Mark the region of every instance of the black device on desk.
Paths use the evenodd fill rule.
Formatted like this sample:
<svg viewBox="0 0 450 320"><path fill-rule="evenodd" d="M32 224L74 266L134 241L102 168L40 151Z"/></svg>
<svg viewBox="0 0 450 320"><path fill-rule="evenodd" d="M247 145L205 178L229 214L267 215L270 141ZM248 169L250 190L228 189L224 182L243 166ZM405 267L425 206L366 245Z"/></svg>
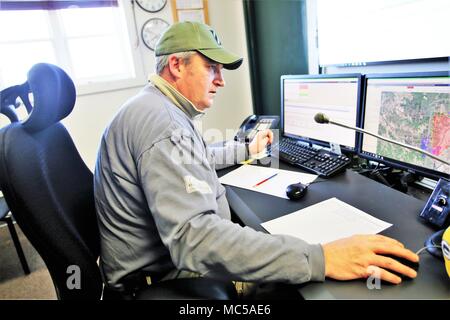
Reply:
<svg viewBox="0 0 450 320"><path fill-rule="evenodd" d="M324 177L329 177L344 170L351 162L347 156L323 148L329 147L331 142L338 145L340 149L347 153L356 153L358 139L357 134L341 128L325 128L314 122L314 115L318 112L329 112L344 122L354 126L359 124L359 108L362 85L362 74L345 74L343 75L286 75L281 77L281 122L282 136L278 145L272 148L272 155L278 153L279 159L283 161Z"/></svg>
<svg viewBox="0 0 450 320"><path fill-rule="evenodd" d="M289 185L288 186L286 189L286 193L287 197L291 200L298 200L304 197L307 191L308 187L308 185L303 184L299 182L300 183L297 183Z"/></svg>
<svg viewBox="0 0 450 320"><path fill-rule="evenodd" d="M442 178L438 182L432 194L428 200L425 206L420 215L420 217L436 226L440 228L447 228L450 224L450 181Z"/></svg>
<svg viewBox="0 0 450 320"><path fill-rule="evenodd" d="M250 115L243 121L239 128L239 129L234 138L235 141L243 142L243 143L247 142L251 142L259 130L260 131L267 129L273 129L277 128L279 121L279 116L273 115L260 116L254 115Z"/></svg>
<svg viewBox="0 0 450 320"><path fill-rule="evenodd" d="M408 259L393 255L383 254L383 256L390 258L418 272L419 270L420 263L418 262L414 262ZM389 268L389 272L394 274L399 277L403 280L413 280L413 278L411 278L403 274L390 269Z"/></svg>

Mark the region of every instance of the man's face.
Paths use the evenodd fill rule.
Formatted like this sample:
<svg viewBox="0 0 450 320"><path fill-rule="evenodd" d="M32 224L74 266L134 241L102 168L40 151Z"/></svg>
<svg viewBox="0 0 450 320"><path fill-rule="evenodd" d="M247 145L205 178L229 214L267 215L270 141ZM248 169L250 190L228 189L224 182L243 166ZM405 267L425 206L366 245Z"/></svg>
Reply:
<svg viewBox="0 0 450 320"><path fill-rule="evenodd" d="M191 56L188 64L181 63L181 76L177 86L179 91L195 105L195 107L202 111L212 106L216 93L219 87L223 87L225 83L222 73L223 65L212 61L198 53Z"/></svg>

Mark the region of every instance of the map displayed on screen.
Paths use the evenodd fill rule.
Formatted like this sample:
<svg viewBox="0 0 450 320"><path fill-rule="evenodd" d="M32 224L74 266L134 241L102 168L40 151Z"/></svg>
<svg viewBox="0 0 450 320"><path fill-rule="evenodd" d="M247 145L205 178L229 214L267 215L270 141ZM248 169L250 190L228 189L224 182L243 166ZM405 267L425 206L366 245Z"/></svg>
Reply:
<svg viewBox="0 0 450 320"><path fill-rule="evenodd" d="M450 93L426 92L411 92L383 91L381 94L381 105L378 132L381 135L410 145L418 147L448 161L450 160ZM420 166L431 168L437 170L443 170L445 165L417 152L413 152L400 146L382 141L378 141L376 154L392 158L397 159Z"/></svg>

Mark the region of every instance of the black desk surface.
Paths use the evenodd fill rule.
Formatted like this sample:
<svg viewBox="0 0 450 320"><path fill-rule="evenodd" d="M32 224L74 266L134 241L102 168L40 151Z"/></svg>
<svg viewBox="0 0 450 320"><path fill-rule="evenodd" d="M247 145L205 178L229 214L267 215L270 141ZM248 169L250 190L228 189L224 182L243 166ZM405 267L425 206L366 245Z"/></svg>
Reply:
<svg viewBox="0 0 450 320"><path fill-rule="evenodd" d="M241 220L244 224L257 230L265 232L260 223L282 216L330 198L335 197L371 215L394 225L381 233L399 240L408 248L415 252L424 246L424 242L435 230L420 220L419 214L426 203L390 188L351 171L347 171L329 179L325 182L316 183L309 186L307 194L302 200L295 202L235 187L226 186L227 196L231 209ZM298 287L305 299L450 299L450 281L445 270L444 262L424 251L420 255L420 265L417 277L413 280L405 280L399 285L392 285L381 281L380 289L368 289L366 280L338 281L327 279L324 283L310 282ZM302 171L281 162L280 169ZM218 171L219 177L235 168Z"/></svg>

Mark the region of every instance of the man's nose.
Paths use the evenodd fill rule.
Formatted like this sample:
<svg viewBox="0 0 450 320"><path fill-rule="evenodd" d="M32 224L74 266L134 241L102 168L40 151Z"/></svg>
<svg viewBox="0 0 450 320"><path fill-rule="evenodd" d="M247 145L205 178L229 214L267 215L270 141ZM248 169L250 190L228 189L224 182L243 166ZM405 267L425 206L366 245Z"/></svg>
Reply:
<svg viewBox="0 0 450 320"><path fill-rule="evenodd" d="M217 72L213 82L217 87L224 87L226 83L222 73L222 70L221 70Z"/></svg>

